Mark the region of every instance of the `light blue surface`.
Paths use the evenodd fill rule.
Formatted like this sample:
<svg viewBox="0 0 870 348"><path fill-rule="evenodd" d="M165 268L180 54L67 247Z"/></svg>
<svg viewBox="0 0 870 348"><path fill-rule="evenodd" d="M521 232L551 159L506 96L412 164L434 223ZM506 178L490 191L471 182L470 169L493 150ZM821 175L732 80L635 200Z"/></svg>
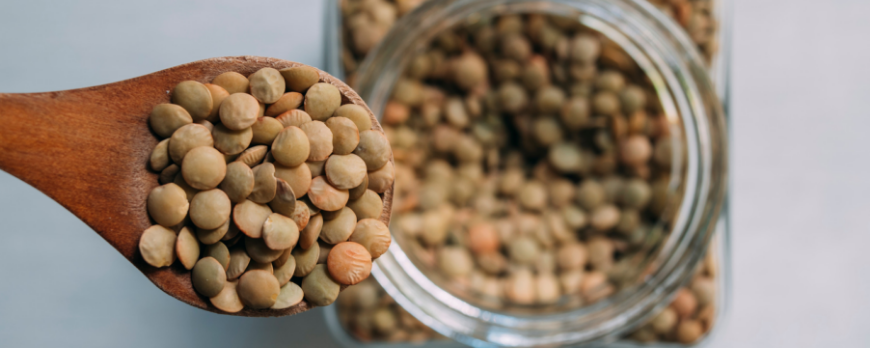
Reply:
<svg viewBox="0 0 870 348"><path fill-rule="evenodd" d="M38 191L0 171L0 265L0 337L0 347L326 347L335 345L323 327L322 311L281 318L243 318L219 315L190 307L164 294L81 221ZM138 1L29 1L0 2L0 92L32 92L71 89L123 80L203 58L236 55L256 55L282 58L320 66L322 58L320 47L322 3L309 1Z"/></svg>
<svg viewBox="0 0 870 348"><path fill-rule="evenodd" d="M868 263L870 195L870 158L867 154L867 134L870 127L870 46L866 45L870 4L867 0L737 0L734 25L733 128L733 305L729 321L710 347L870 347L870 273ZM255 319L221 316L189 307L163 294L80 221L37 191L5 173L0 173L0 330L0 347L290 347L334 347L319 311L280 319ZM322 1L301 0L271 1L61 1L0 1L0 92L32 92L77 88L122 80L199 59L230 55L258 55L289 59L321 67Z"/></svg>

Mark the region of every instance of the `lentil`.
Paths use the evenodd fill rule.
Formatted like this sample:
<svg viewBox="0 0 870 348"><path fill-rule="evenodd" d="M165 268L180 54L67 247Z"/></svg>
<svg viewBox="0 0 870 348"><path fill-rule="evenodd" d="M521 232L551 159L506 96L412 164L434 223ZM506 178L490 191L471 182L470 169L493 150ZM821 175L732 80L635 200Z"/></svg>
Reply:
<svg viewBox="0 0 870 348"><path fill-rule="evenodd" d="M325 242L331 244L335 244L341 242L346 241L354 231L357 221L357 217L353 211L348 207L344 207L336 212L324 212L320 215L324 217L320 234L320 239Z"/></svg>
<svg viewBox="0 0 870 348"><path fill-rule="evenodd" d="M196 194L190 203L190 219L197 227L207 230L216 229L225 224L228 220L232 209L230 200L224 191L217 189L202 191Z"/></svg>
<svg viewBox="0 0 870 348"><path fill-rule="evenodd" d="M187 227L183 227L179 232L176 239L175 252L179 260L186 270L191 270L194 266L200 253L199 245L196 239Z"/></svg>
<svg viewBox="0 0 870 348"><path fill-rule="evenodd" d="M304 111L299 109L295 109L286 112L276 117L276 120L280 122L283 126L283 127L287 127L291 126L300 127L301 125L312 121L311 116Z"/></svg>
<svg viewBox="0 0 870 348"><path fill-rule="evenodd" d="M333 186L322 176L317 177L312 179L308 192L308 197L310 200L317 208L328 211L335 211L340 209L345 206L349 198L347 190L339 189ZM299 166L303 168L308 166Z"/></svg>
<svg viewBox="0 0 870 348"><path fill-rule="evenodd" d="M241 203L253 192L255 181L254 174L251 168L243 162L238 161L227 164L226 175L220 185L220 189L224 191L232 203Z"/></svg>
<svg viewBox="0 0 870 348"><path fill-rule="evenodd" d="M221 86L214 84L204 84L209 91L212 98L212 103L211 110L207 118L202 122L206 122L213 123L219 121L219 107L225 98L229 96L229 92Z"/></svg>
<svg viewBox="0 0 870 348"><path fill-rule="evenodd" d="M230 261L226 270L226 275L228 280L235 280L243 274L248 267L251 261L251 259L246 252L244 247L238 246L234 246L230 251Z"/></svg>
<svg viewBox="0 0 870 348"><path fill-rule="evenodd" d="M237 131L230 130L222 124L219 124L213 128L212 133L215 148L225 155L234 155L239 154L246 150L252 141L253 135L252 127Z"/></svg>
<svg viewBox="0 0 870 348"><path fill-rule="evenodd" d="M189 204L186 197L186 194L182 188L172 182L165 185L154 188L149 194L147 202L148 212L151 217L159 224L166 227L172 227L182 222L188 213Z"/></svg>
<svg viewBox="0 0 870 348"><path fill-rule="evenodd" d="M227 281L221 291L215 296L210 298L210 302L217 308L228 313L235 313L241 311L244 307L244 306L239 297L237 291L238 281Z"/></svg>
<svg viewBox="0 0 870 348"><path fill-rule="evenodd" d="M249 83L248 79L244 76L236 72L226 72L219 75L213 79L212 84L214 84L223 87L227 92L231 94L238 93L247 93L249 87Z"/></svg>
<svg viewBox="0 0 870 348"><path fill-rule="evenodd" d="M357 243L351 242L342 242L335 245L328 254L327 265L331 277L341 284L352 285L356 284L367 278L370 273L372 265L372 260L371 256L365 247Z"/></svg>
<svg viewBox="0 0 870 348"><path fill-rule="evenodd" d="M207 245L202 248L202 257L212 257L216 259L221 265L225 269L228 267L230 259L229 248L223 243L219 242L211 245Z"/></svg>
<svg viewBox="0 0 870 348"><path fill-rule="evenodd" d="M282 123L275 118L271 117L259 117L255 123L251 125L251 129L252 135L251 144L260 145L271 145L279 133L283 130L284 126Z"/></svg>
<svg viewBox="0 0 870 348"><path fill-rule="evenodd" d="M293 126L288 126L278 133L272 144L272 153L277 163L287 167L296 167L300 165L309 157L311 150L309 139L305 132L300 128Z"/></svg>
<svg viewBox="0 0 870 348"><path fill-rule="evenodd" d="M183 81L173 89L171 99L173 103L182 107L187 111L195 122L206 119L209 115L211 111L213 103L212 97L208 88L201 83L194 81Z"/></svg>
<svg viewBox="0 0 870 348"><path fill-rule="evenodd" d="M275 177L284 180L289 186L297 199L307 194L312 182L312 178L310 170L306 164L291 168L279 165L276 166Z"/></svg>
<svg viewBox="0 0 870 348"><path fill-rule="evenodd" d="M320 247L311 247L308 249L293 249L292 255L296 262L296 268L294 274L297 277L306 277L315 267L319 258L320 252Z"/></svg>
<svg viewBox="0 0 870 348"><path fill-rule="evenodd" d="M265 157L269 147L260 145L252 147L246 150L238 157L236 161L243 163L249 167L255 166L261 162Z"/></svg>
<svg viewBox="0 0 870 348"><path fill-rule="evenodd" d="M357 126L358 132L366 131L372 129L372 123L370 119L369 114L364 107L357 105L349 104L345 104L336 109L333 116L345 117L351 120Z"/></svg>
<svg viewBox="0 0 870 348"><path fill-rule="evenodd" d="M326 162L324 168L324 172L328 182L338 189L343 190L347 190L352 189L360 185L366 177L366 164L361 158L353 154L343 155L334 154Z"/></svg>
<svg viewBox="0 0 870 348"><path fill-rule="evenodd" d="M220 107L219 113L221 122L229 129L234 130L242 130L253 125L260 115L260 105L256 98L246 93L235 93L224 99Z"/></svg>
<svg viewBox="0 0 870 348"><path fill-rule="evenodd" d="M270 308L273 309L281 309L288 308L295 305L299 303L303 300L304 294L302 288L297 284L289 282L281 287L278 297L276 301Z"/></svg>
<svg viewBox="0 0 870 348"><path fill-rule="evenodd" d="M281 96L278 100L267 108L265 112L265 116L270 116L274 117L284 113L291 110L296 109L302 104L303 98L303 94L296 92L287 92Z"/></svg>
<svg viewBox="0 0 870 348"><path fill-rule="evenodd" d="M335 116L328 119L325 123L332 133L333 135L333 154L340 155L348 155L358 146L360 138L358 127L351 119L339 116Z"/></svg>
<svg viewBox="0 0 870 348"><path fill-rule="evenodd" d="M275 198L277 191L277 182L275 176L275 166L271 163L263 163L251 169L254 176L254 186L252 191L248 197L248 199L256 203L266 204Z"/></svg>
<svg viewBox="0 0 870 348"><path fill-rule="evenodd" d="M292 91L299 92L303 92L318 82L320 78L318 71L315 68L307 66L299 66L293 67L278 70L284 78L287 86Z"/></svg>
<svg viewBox="0 0 870 348"><path fill-rule="evenodd" d="M340 291L340 284L331 278L327 271L326 265L316 265L313 269L303 280L301 285L304 294L304 298L314 305L319 306L325 306L334 302L337 298Z"/></svg>
<svg viewBox="0 0 870 348"><path fill-rule="evenodd" d="M312 119L319 121L324 121L331 117L341 104L341 95L339 90L333 85L326 83L316 83L307 90L305 97L304 110L311 115Z"/></svg>
<svg viewBox="0 0 870 348"><path fill-rule="evenodd" d="M149 117L149 123L153 131L161 138L168 138L178 129L185 125L193 123L193 120L189 113L181 106L173 104L163 103L154 107Z"/></svg>
<svg viewBox="0 0 870 348"><path fill-rule="evenodd" d="M316 214L318 215L311 216L307 224L304 229L300 232L299 245L302 249L309 249L313 245L314 245L320 236L322 230L323 224L323 218L322 214Z"/></svg>
<svg viewBox="0 0 870 348"><path fill-rule="evenodd" d="M149 264L155 267L163 267L171 265L175 259L174 249L176 242L176 236L175 232L165 227L158 225L154 225L144 231L139 243L139 251L145 261Z"/></svg>
<svg viewBox="0 0 870 348"><path fill-rule="evenodd" d="M389 161L392 156L392 152L385 136L377 131L369 130L360 132L360 139L358 147L352 152L364 160L369 171L380 169Z"/></svg>
<svg viewBox="0 0 870 348"><path fill-rule="evenodd" d="M380 217L383 211L383 203L380 196L375 192L371 190L365 190L361 197L348 202L347 207L351 209L359 220L369 218L376 219Z"/></svg>
<svg viewBox="0 0 870 348"><path fill-rule="evenodd" d="M248 200L245 201L234 206L232 216L236 225L246 236L253 238L260 238L262 235L262 228L265 221L271 213L271 211L268 206Z"/></svg>
<svg viewBox="0 0 870 348"><path fill-rule="evenodd" d="M392 162L387 162L384 166L379 169L369 172L367 176L368 184L367 188L377 193L383 193L392 187L395 179L395 170Z"/></svg>
<svg viewBox="0 0 870 348"><path fill-rule="evenodd" d="M169 146L169 151L170 157L174 163L181 164L183 159L188 152L194 148L204 146L213 146L214 142L210 131L206 127L199 124L188 124L179 128L171 135Z"/></svg>
<svg viewBox="0 0 870 348"><path fill-rule="evenodd" d="M271 273L261 270L253 270L244 273L239 279L237 291L240 299L244 305L256 309L263 309L268 308L275 304L280 292L280 287L277 280Z"/></svg>
<svg viewBox="0 0 870 348"><path fill-rule="evenodd" d="M307 159L309 161L325 161L333 152L333 135L330 129L323 122L316 120L300 125L300 129L306 134L310 145L310 153Z"/></svg>
<svg viewBox="0 0 870 348"><path fill-rule="evenodd" d="M196 262L191 274L191 279L194 289L199 293L206 297L213 297L218 295L224 287L226 280L226 274L221 264L214 257L205 257Z"/></svg>
<svg viewBox="0 0 870 348"><path fill-rule="evenodd" d="M388 250L391 240L389 230L385 224L378 220L369 218L367 219L362 219L358 221L354 230L349 239L349 241L358 243L364 246L369 252L374 260Z"/></svg>
<svg viewBox="0 0 870 348"><path fill-rule="evenodd" d="M299 230L297 224L292 219L276 213L272 213L264 222L262 235L265 243L271 250L282 250L294 247L299 239Z"/></svg>

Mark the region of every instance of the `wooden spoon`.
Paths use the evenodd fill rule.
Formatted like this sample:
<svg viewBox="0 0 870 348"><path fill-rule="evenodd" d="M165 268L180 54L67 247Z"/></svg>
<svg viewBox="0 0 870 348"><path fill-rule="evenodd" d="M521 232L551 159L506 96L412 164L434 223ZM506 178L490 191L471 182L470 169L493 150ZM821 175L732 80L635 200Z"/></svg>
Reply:
<svg viewBox="0 0 870 348"><path fill-rule="evenodd" d="M140 255L138 244L142 232L151 225L146 209L146 197L158 183L158 175L147 169L151 151L159 141L148 125L149 114L156 104L170 102L170 92L179 81L192 80L207 83L223 72L236 71L246 76L264 67L280 69L303 64L278 59L250 56L205 59L128 80L94 87L55 92L0 95L0 168L43 192L82 220L133 264L159 288L168 294L190 305L226 315L193 290L189 272L177 262L170 267L156 268L147 264ZM344 104L352 103L364 107L369 113L375 130L382 131L381 126L358 94L343 82L320 70L320 81L332 84L340 90ZM304 301L297 305L283 310L259 310L245 309L233 315L258 317L293 315L313 307ZM385 224L389 222L392 200L392 187L384 195L384 212L380 218Z"/></svg>

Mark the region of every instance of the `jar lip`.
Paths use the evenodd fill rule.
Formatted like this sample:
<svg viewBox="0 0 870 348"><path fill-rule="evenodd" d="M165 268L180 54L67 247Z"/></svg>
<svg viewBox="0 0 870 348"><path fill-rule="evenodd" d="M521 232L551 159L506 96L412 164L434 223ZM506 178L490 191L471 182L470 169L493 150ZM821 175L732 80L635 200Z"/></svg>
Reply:
<svg viewBox="0 0 870 348"><path fill-rule="evenodd" d="M439 287L420 271L396 243L376 263L372 273L391 297L410 313L440 333L467 344L480 345L532 346L581 343L599 340L609 340L639 324L655 310L667 304L666 300L687 280L707 246L723 203L726 183L726 140L723 113L701 58L691 41L677 25L644 0L551 0L543 2L530 0L430 0L399 20L377 48L369 54L359 71L357 89L378 117L402 71L400 61L422 41L413 35L427 29L443 30L474 14L516 6L536 7L542 12L556 8L579 10L581 22L620 26L621 30L630 30L632 40L646 44L642 53L653 56L649 63L662 70L662 91L670 93L677 102L671 115L685 127L690 139L686 180L691 180L695 194L684 196L679 217L683 219L681 233L672 232L667 242L673 251L664 259L659 271L638 289L609 297L593 305L564 312L539 315L521 315L492 311L467 302Z"/></svg>

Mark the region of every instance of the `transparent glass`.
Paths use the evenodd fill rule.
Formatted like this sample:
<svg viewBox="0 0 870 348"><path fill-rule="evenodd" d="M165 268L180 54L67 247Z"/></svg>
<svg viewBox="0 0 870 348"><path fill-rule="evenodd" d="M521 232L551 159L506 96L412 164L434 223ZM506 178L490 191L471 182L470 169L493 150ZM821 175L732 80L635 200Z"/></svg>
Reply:
<svg viewBox="0 0 870 348"><path fill-rule="evenodd" d="M727 46L706 59L698 54L691 41L676 25L648 3L639 1L457 1L431 1L402 19L360 68L356 88L379 116L395 82L412 53L439 32L471 17L510 13L541 12L575 16L582 24L597 30L623 46L651 77L655 77L660 95L670 105L669 118L683 130L683 143L686 151L685 198L679 208L678 220L655 261L655 272L640 285L619 293L596 305L541 314L522 314L488 309L442 288L422 271L397 243L379 260L373 273L400 305L440 333L464 343L475 345L490 343L507 346L561 345L594 342L612 342L639 326L659 309L667 305L675 290L686 283L717 230L711 252L721 264L716 280L720 289L717 293L717 324L724 312L728 281L727 264L728 249L726 214L719 218L724 201L726 182L726 124L715 91L727 100ZM330 71L340 72L340 60L331 59ZM340 49L340 34L333 33L333 50ZM714 78L715 88L705 74L706 66Z"/></svg>

